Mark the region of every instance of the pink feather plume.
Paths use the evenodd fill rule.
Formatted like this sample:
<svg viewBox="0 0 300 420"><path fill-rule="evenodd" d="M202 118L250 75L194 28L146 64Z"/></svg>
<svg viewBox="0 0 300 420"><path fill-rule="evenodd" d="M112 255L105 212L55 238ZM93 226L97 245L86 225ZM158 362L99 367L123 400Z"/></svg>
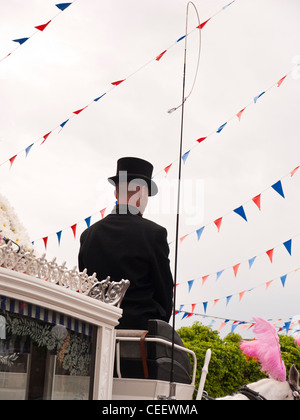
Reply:
<svg viewBox="0 0 300 420"><path fill-rule="evenodd" d="M282 382L286 382L286 368L282 359L278 335L274 326L267 321L261 318L253 318L256 324L253 331L256 336L256 340L250 341L243 341L240 346L241 349L245 355L256 358L260 362L261 370L266 372L271 378Z"/></svg>
<svg viewBox="0 0 300 420"><path fill-rule="evenodd" d="M295 338L295 343L299 348L300 344L300 334L297 334Z"/></svg>

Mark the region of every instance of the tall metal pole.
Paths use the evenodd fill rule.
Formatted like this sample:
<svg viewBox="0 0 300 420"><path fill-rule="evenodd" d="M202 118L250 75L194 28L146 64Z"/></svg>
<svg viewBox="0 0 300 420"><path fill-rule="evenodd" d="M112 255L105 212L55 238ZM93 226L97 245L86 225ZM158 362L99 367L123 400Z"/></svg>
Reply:
<svg viewBox="0 0 300 420"><path fill-rule="evenodd" d="M200 26L200 22L198 13L196 7L192 2L188 2L187 6L186 17L185 45L184 54L183 78L182 101L181 108L182 106L181 119L180 141L179 150L179 156L178 179L177 213L176 220L176 232L175 255L174 282L173 307L173 320L172 343L172 351L170 383L170 392L169 399L175 399L176 395L176 392L174 380L174 355L175 347L174 349L175 339L175 321L176 299L176 289L178 269L178 257L179 235L180 215L181 193L182 158L183 143L184 125L184 117L185 103L187 98L185 97L186 81L187 53L188 24L188 17L189 7L191 3L194 7L197 14ZM199 56L200 58L200 47L199 49ZM199 58L198 59L198 65L199 67ZM201 30L199 26L199 32Z"/></svg>

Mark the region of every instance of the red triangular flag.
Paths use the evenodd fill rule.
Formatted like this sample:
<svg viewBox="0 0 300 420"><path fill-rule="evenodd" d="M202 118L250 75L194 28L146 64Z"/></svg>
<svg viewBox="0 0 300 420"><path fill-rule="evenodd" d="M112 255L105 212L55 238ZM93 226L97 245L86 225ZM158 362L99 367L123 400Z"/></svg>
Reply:
<svg viewBox="0 0 300 420"><path fill-rule="evenodd" d="M197 304L193 304L191 305L192 307L192 312L190 313L194 314L195 309L196 305Z"/></svg>
<svg viewBox="0 0 300 420"><path fill-rule="evenodd" d="M222 217L218 219L214 221L214 222L218 229L218 233L220 230L220 229L222 221Z"/></svg>
<svg viewBox="0 0 300 420"><path fill-rule="evenodd" d="M10 165L10 169L11 168L17 156L16 154L15 156L14 156L9 159L11 167Z"/></svg>
<svg viewBox="0 0 300 420"><path fill-rule="evenodd" d="M160 54L156 57L156 61L159 61L167 51L166 49L165 51Z"/></svg>
<svg viewBox="0 0 300 420"><path fill-rule="evenodd" d="M180 238L180 243L181 245L184 240L188 235L188 234Z"/></svg>
<svg viewBox="0 0 300 420"><path fill-rule="evenodd" d="M164 170L167 175L169 171L172 166L172 164L168 165L165 169L164 167Z"/></svg>
<svg viewBox="0 0 300 420"><path fill-rule="evenodd" d="M298 170L300 166L296 167L292 172L291 170L290 176L293 177L294 175Z"/></svg>
<svg viewBox="0 0 300 420"><path fill-rule="evenodd" d="M102 220L103 219L105 214L106 208L102 209L100 212Z"/></svg>
<svg viewBox="0 0 300 420"><path fill-rule="evenodd" d="M283 82L287 76L287 75L282 78L282 80L281 78L277 84L278 87L280 87Z"/></svg>
<svg viewBox="0 0 300 420"><path fill-rule="evenodd" d="M117 86L126 80L127 79L122 79L124 80L121 80L114 82L111 83L112 85Z"/></svg>
<svg viewBox="0 0 300 420"><path fill-rule="evenodd" d="M272 249L266 252L272 264L273 260L273 255L274 249Z"/></svg>
<svg viewBox="0 0 300 420"><path fill-rule="evenodd" d="M242 299L246 291L242 291L244 292L240 292L239 295L239 301L241 302Z"/></svg>
<svg viewBox="0 0 300 420"><path fill-rule="evenodd" d="M273 281L272 279L271 281L267 282L266 285L266 290L267 290Z"/></svg>
<svg viewBox="0 0 300 420"><path fill-rule="evenodd" d="M87 108L87 106L74 112L73 113L77 115L81 113L83 110Z"/></svg>
<svg viewBox="0 0 300 420"><path fill-rule="evenodd" d="M209 276L210 275L205 275L207 276L203 276L202 279L202 287L204 285Z"/></svg>
<svg viewBox="0 0 300 420"><path fill-rule="evenodd" d="M198 26L197 27L197 28L202 29L203 29L205 25L209 22L211 18L209 18L209 19L202 23Z"/></svg>
<svg viewBox="0 0 300 420"><path fill-rule="evenodd" d="M73 232L74 238L76 238L76 232L77 224L75 224L71 226L71 228Z"/></svg>
<svg viewBox="0 0 300 420"><path fill-rule="evenodd" d="M222 322L219 328L218 332L219 332L225 327L227 323L226 322Z"/></svg>
<svg viewBox="0 0 300 420"><path fill-rule="evenodd" d="M246 108L242 109L238 114L236 114L240 122L241 120L242 115Z"/></svg>
<svg viewBox="0 0 300 420"><path fill-rule="evenodd" d="M259 195L253 198L252 201L256 204L260 211L261 209L261 194L259 194Z"/></svg>
<svg viewBox="0 0 300 420"><path fill-rule="evenodd" d="M197 142L200 143L204 141L207 137L204 137L197 139Z"/></svg>
<svg viewBox="0 0 300 420"><path fill-rule="evenodd" d="M43 239L45 248L46 250L47 248L48 237L44 237Z"/></svg>
<svg viewBox="0 0 300 420"><path fill-rule="evenodd" d="M42 145L46 140L51 133L51 130L50 132L43 136L43 140L44 139L41 144Z"/></svg>
<svg viewBox="0 0 300 420"><path fill-rule="evenodd" d="M214 302L214 306L218 303L220 299L215 299Z"/></svg>
<svg viewBox="0 0 300 420"><path fill-rule="evenodd" d="M235 277L237 276L238 270L240 266L240 262L238 265L237 263L234 267L233 265L233 269Z"/></svg>
<svg viewBox="0 0 300 420"><path fill-rule="evenodd" d="M41 31L42 31L50 24L51 20L45 24L37 26L35 28Z"/></svg>

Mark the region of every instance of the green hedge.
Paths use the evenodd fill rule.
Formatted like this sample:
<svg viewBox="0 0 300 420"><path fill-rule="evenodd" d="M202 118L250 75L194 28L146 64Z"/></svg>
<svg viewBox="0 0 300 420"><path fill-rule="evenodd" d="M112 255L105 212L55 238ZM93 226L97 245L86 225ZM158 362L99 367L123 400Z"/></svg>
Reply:
<svg viewBox="0 0 300 420"><path fill-rule="evenodd" d="M206 352L209 347L212 351L212 355L209 367L209 371L205 385L205 389L211 397L217 398L232 394L238 391L241 386L257 381L266 377L265 374L260 371L258 362L254 360L248 360L239 347L242 337L236 334L230 334L223 339L221 339L218 333L210 328L197 322L190 327L183 327L177 331L184 343L186 347L194 351L197 357L198 364L196 382L196 388L198 388L204 362ZM295 364L298 369L300 368L300 349L296 346L292 337L280 335L280 340L282 355L284 361L288 372L292 364Z"/></svg>

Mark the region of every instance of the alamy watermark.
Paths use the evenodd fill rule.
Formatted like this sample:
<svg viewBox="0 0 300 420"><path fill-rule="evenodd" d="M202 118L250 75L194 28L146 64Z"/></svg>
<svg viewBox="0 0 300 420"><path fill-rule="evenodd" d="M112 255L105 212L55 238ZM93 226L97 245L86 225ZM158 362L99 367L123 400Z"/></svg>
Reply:
<svg viewBox="0 0 300 420"><path fill-rule="evenodd" d="M179 212L185 219L186 225L200 225L204 219L204 179L185 179L181 181L180 196L180 208ZM159 192L157 196L149 200L149 213L155 215L160 214L174 216L177 214L178 195L178 180L169 180L165 179L159 183Z"/></svg>
<svg viewBox="0 0 300 420"><path fill-rule="evenodd" d="M291 74L293 79L295 80L299 80L300 78L300 55L295 55L292 59L292 64L296 65L295 66L295 68L293 69Z"/></svg>
<svg viewBox="0 0 300 420"><path fill-rule="evenodd" d="M185 219L185 224L190 226L203 224L204 216L204 179L185 179L181 181L180 196L180 213ZM178 180L171 180L167 179L162 179L157 183L158 189L158 194L153 197L149 197L146 213L148 217L159 215L173 217L177 215L178 191ZM97 194L96 203L98 209L105 203L112 203L117 200L113 197L114 189L109 187L106 180L102 180L97 183ZM127 183L123 181L118 187L124 190L128 187L128 191L135 191L136 185L148 185L142 180L132 180ZM133 206L137 205L138 195L134 195L129 199L129 204Z"/></svg>

